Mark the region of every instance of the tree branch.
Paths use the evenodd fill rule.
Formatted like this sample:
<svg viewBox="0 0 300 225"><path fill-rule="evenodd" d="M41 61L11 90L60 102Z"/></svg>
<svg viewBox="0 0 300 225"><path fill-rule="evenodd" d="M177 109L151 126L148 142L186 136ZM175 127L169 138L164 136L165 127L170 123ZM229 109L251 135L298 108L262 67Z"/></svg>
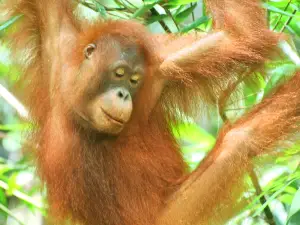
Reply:
<svg viewBox="0 0 300 225"><path fill-rule="evenodd" d="M262 190L260 185L259 182L258 178L253 168L249 172L251 180L255 189L257 197L258 195L259 197L262 193ZM276 223L274 219L274 217L269 206L267 205L264 209L264 211L267 221L270 225L276 225ZM262 206L263 205L267 202L267 200L265 196L266 195L262 195L259 199Z"/></svg>

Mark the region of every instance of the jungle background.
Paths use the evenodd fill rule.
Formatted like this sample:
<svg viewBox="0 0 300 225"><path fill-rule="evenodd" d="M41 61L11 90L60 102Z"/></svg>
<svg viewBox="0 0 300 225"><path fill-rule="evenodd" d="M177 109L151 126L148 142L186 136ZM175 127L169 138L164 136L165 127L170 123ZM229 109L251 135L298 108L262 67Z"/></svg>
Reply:
<svg viewBox="0 0 300 225"><path fill-rule="evenodd" d="M31 144L26 142L26 135L31 129L27 107L23 104L16 83L20 76L21 69L12 61L10 47L5 37L16 21L22 19L22 15L2 21L1 18L4 12L0 12L0 225L43 225L47 210L47 203L45 199L45 188L42 187L35 170L33 158L21 150L23 145ZM174 134L181 144L183 154L192 171L214 145L219 131L225 120L235 120L258 103L280 83L287 79L300 67L300 0L266 0L261 3L266 11L269 28L276 32L289 35L287 41L280 43L281 57L266 63L265 74L257 74L257 80L256 85L246 85L242 80L237 89L238 97L235 101L228 103L221 117L217 106L207 115L200 115L197 121L190 120L187 125L180 125L174 128ZM263 168L254 168L247 178L247 182L251 183L252 189L246 194L250 204L234 219L228 224L255 225L273 224L278 225L300 225L300 143L290 143L281 156L276 159L276 164L265 162ZM119 19L133 19L143 22L153 33L169 33L210 32L212 28L212 19L206 12L205 5L202 0L168 0L77 0L80 2L77 12L81 18L92 20Z"/></svg>

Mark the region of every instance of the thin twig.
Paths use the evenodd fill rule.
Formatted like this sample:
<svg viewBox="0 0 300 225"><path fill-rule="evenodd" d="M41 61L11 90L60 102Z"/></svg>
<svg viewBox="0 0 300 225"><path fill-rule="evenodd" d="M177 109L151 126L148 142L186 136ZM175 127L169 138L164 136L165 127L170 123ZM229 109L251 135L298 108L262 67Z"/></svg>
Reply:
<svg viewBox="0 0 300 225"><path fill-rule="evenodd" d="M193 23L195 21L195 17L194 10L192 12L192 17ZM193 3L190 3L190 6L193 7L194 6ZM198 4L196 3L195 3L196 5Z"/></svg>
<svg viewBox="0 0 300 225"><path fill-rule="evenodd" d="M159 20L158 22L164 30L166 33L171 33L171 31L163 20ZM159 15L157 11L153 8L150 9L151 14L157 16L155 15ZM144 0L142 0L143 2L144 4Z"/></svg>
<svg viewBox="0 0 300 225"><path fill-rule="evenodd" d="M259 200L260 200L261 205L264 205L267 201L267 200L265 196L266 195L262 195L262 190L260 185L259 182L258 178L253 168L249 171L249 174L254 187L256 191L256 195L259 196L261 196ZM264 207L264 212L266 216L267 220L267 222L271 225L276 225L273 214L272 213L269 206L267 204L265 208Z"/></svg>
<svg viewBox="0 0 300 225"><path fill-rule="evenodd" d="M231 106L240 101L243 100L247 99L249 97L254 96L260 93L262 93L260 92L264 89L260 89L259 91L252 93L248 95L243 96L245 97L239 98L235 100L230 101L230 104L225 105L228 106L226 107Z"/></svg>
<svg viewBox="0 0 300 225"><path fill-rule="evenodd" d="M2 85L0 83L0 96L16 110L21 117L25 119L29 119L29 115L28 111L22 103L12 94Z"/></svg>
<svg viewBox="0 0 300 225"><path fill-rule="evenodd" d="M158 21L162 27L165 31L167 33L173 33L171 31L163 20L159 20L161 21ZM151 8L150 11L152 15L158 15L157 11L153 8Z"/></svg>
<svg viewBox="0 0 300 225"><path fill-rule="evenodd" d="M36 200L29 196L18 190L12 190L12 195L13 195L19 199L20 199L26 202L31 204L32 205L36 208L41 209L39 210L43 210L46 208L43 205L43 203ZM3 181L0 180L0 188L4 189L5 190L9 190L9 185Z"/></svg>
<svg viewBox="0 0 300 225"><path fill-rule="evenodd" d="M111 16L118 17L116 18L123 19L128 19L128 17L124 17L119 15L113 14L115 12L107 12L107 14L109 14Z"/></svg>
<svg viewBox="0 0 300 225"><path fill-rule="evenodd" d="M138 7L134 5L134 4L127 0L123 0L126 2L133 7L133 8L138 9Z"/></svg>
<svg viewBox="0 0 300 225"><path fill-rule="evenodd" d="M165 7L163 7L168 16L171 18L177 29L179 32L180 29L174 17L170 11L170 10Z"/></svg>
<svg viewBox="0 0 300 225"><path fill-rule="evenodd" d="M283 16L283 14L280 14L280 15L273 29L273 31L277 28ZM284 9L284 11L286 11L291 3L292 0L289 0L289 1Z"/></svg>
<svg viewBox="0 0 300 225"><path fill-rule="evenodd" d="M134 13L134 12L136 8L134 5L132 5L132 3L131 3L128 5L129 2L128 1L124 1L127 2L127 4L122 1L117 1L126 8L129 12ZM129 6L130 4L133 6L134 6L134 9L130 8Z"/></svg>
<svg viewBox="0 0 300 225"><path fill-rule="evenodd" d="M104 8L106 11L108 15L116 17L122 19L128 19L128 18L113 14L113 12L120 11L127 12L129 13L127 9L125 8L110 8L104 7ZM99 13L99 12L96 7L96 6L90 3L86 2L83 0L79 0L79 4L80 4L98 13Z"/></svg>
<svg viewBox="0 0 300 225"><path fill-rule="evenodd" d="M258 178L255 172L253 167L252 167L249 172L250 177L253 185L256 191L257 196L259 196L261 195L260 200L261 204L264 205L267 201L265 196L263 195L260 194L262 194L262 190L259 183ZM218 101L218 112L224 123L230 123L230 122L227 117L225 111L233 110L248 109L248 107L244 107L233 109L226 109L224 112L224 107ZM264 208L264 212L268 221L267 222L271 225L275 225L274 217L268 205ZM234 91L239 83L243 81L243 78L237 82L232 85L228 90Z"/></svg>
<svg viewBox="0 0 300 225"><path fill-rule="evenodd" d="M297 12L296 8L292 13L294 15L289 17L289 18L285 23L279 32L281 33L285 30L286 26L288 26L291 21L296 13Z"/></svg>
<svg viewBox="0 0 300 225"><path fill-rule="evenodd" d="M239 84L244 80L245 76L243 76L240 78L235 82L229 85L228 86L221 96L219 98L217 103L218 111L219 114L223 120L224 123L228 121L228 119L225 112L226 111L225 108L226 105L225 104L230 96L236 89Z"/></svg>
<svg viewBox="0 0 300 225"><path fill-rule="evenodd" d="M249 175L252 183L255 189L257 197L258 196L262 196L259 198L261 205L264 205L267 201L265 195L262 194L262 189L259 183L258 178L255 172L253 166L249 171ZM264 212L266 216L267 220L267 222L271 225L276 225L273 214L272 213L269 206L268 205L264 208ZM219 110L219 114L225 124L228 120L225 113L220 113L220 111Z"/></svg>
<svg viewBox="0 0 300 225"><path fill-rule="evenodd" d="M281 41L279 44L279 46L285 55L298 67L300 67L300 56L298 56L297 52L294 51L291 46L287 41Z"/></svg>
<svg viewBox="0 0 300 225"><path fill-rule="evenodd" d="M226 111L228 110L224 110L220 103L220 101L218 101L217 105L218 113L224 123L226 123L228 120L228 118L225 111Z"/></svg>
<svg viewBox="0 0 300 225"><path fill-rule="evenodd" d="M101 5L106 11L127 11L127 8L123 7L119 7L113 8L105 6L97 1L97 3ZM83 5L93 10L94 11L98 12L97 7L96 8L95 4L87 2L84 0L79 0L78 2Z"/></svg>
<svg viewBox="0 0 300 225"><path fill-rule="evenodd" d="M8 216L12 218L21 225L25 225L26 224L22 222L18 217L14 215L14 213L10 211L10 210L0 203L0 211L2 211L8 215Z"/></svg>
<svg viewBox="0 0 300 225"><path fill-rule="evenodd" d="M238 107L229 109L225 109L225 111L232 111L245 110L252 108L253 107L248 106L250 107Z"/></svg>
<svg viewBox="0 0 300 225"><path fill-rule="evenodd" d="M266 20L267 18L268 28L269 26L271 13L269 9L267 9L267 15L266 13L267 17ZM268 1L270 0L266 0L267 5L268 3Z"/></svg>

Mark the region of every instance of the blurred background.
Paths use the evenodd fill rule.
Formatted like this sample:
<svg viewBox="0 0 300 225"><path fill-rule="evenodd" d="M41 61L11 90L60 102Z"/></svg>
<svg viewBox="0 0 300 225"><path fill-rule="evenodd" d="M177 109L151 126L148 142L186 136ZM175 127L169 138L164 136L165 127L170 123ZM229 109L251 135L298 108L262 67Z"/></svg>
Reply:
<svg viewBox="0 0 300 225"><path fill-rule="evenodd" d="M34 144L26 142L26 134L32 129L28 120L28 113L26 106L22 104L22 94L16 84L22 69L12 62L10 49L5 37L10 28L22 15L2 21L1 18L4 12L0 12L0 170L0 225L43 225L46 214L47 204L45 197L45 190L39 180L35 170L33 157L22 150L22 146L26 145L34 149ZM199 117L197 121L187 119L187 125L182 124L174 128L174 134L181 144L183 154L192 171L214 145L219 131L225 120L234 121L259 102L277 85L292 75L295 70L300 67L300 0L266 0L261 2L265 10L270 29L276 32L288 35L287 41L280 43L281 57L266 63L265 74L257 74L257 85L246 85L243 81L237 86L238 98L228 103L222 115L217 106L205 114L199 112ZM246 194L250 204L234 219L228 224L255 225L273 224L280 225L300 225L300 144L295 137L295 142L287 145L283 155L276 159L275 163L264 162L262 168L255 168L246 179L251 185L252 189ZM211 31L212 19L206 14L205 5L202 0L166 0L76 0L80 3L77 9L77 14L83 19L91 20L120 19L135 19L141 21L154 33L168 33L207 32Z"/></svg>

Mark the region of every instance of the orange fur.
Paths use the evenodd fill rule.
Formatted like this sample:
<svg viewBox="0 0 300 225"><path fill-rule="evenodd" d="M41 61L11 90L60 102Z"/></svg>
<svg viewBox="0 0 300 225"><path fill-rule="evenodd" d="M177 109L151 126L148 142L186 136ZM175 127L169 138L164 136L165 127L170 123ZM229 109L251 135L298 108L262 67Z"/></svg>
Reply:
<svg viewBox="0 0 300 225"><path fill-rule="evenodd" d="M216 29L225 31L226 38L207 51L193 52L192 57L187 56L178 62L171 63L166 70L159 71L159 65L170 55L196 43L201 37L193 35L177 36L155 36L147 32L142 25L128 21L111 21L81 26L71 14L73 8L68 0L16 0L20 2L12 7L12 15L24 14L14 44L16 48L28 48L31 59L24 65L26 91L32 117L38 128L32 138L38 145L37 159L38 170L47 187L50 211L59 225L67 219L85 225L107 224L112 225L154 225L159 214L165 209L172 208L172 203L167 202L172 194L179 199L186 199L184 193L198 193L196 189L186 188L198 179L205 182L199 190L199 195L203 200L192 201L191 205L198 213L187 212L192 219L182 220L176 215L183 215L178 212L166 216L161 224L189 224L193 223L208 224L212 221L224 222L233 214L233 210L228 210L229 203L237 199L243 189L236 186L245 172L250 161L248 155L257 154L266 150L277 140L282 138L291 131L293 121L282 123L286 115L283 111L278 126L272 125L277 117L264 124L259 124L251 118L259 118L260 108L269 106L274 100L274 108L286 106L275 97L268 100L234 126L224 129L214 150L199 168L187 181L177 193L179 186L186 178L186 166L180 154L179 149L168 124L182 122L182 115L197 116L203 104L215 104L227 90L246 74L262 68L263 64L274 52L279 37L267 29L263 12L257 1L213 0L207 2L208 8L214 13ZM83 50L86 45L103 37L110 39L110 35L123 37L125 47L129 43L133 43L139 47L145 57L146 67L146 79L134 104L133 116L126 128L116 139L91 132L78 126L72 119L72 106L90 81L83 81L81 88L73 90L75 96L66 96L62 89L61 77L75 76L83 59ZM222 154L228 151L225 141L238 129L243 129L248 126L273 135L279 131L274 138L267 134L257 142L255 137L245 142L247 151L229 157L222 161ZM216 220L214 213L224 209L223 215ZM221 168L214 170L215 162L220 162ZM279 96L293 92L289 89ZM290 111L296 110L294 105L290 105ZM233 197L229 190L237 190ZM218 176L223 173L223 177Z"/></svg>
<svg viewBox="0 0 300 225"><path fill-rule="evenodd" d="M161 215L158 221L157 225L182 225L197 224L201 225L214 224L224 224L241 210L248 203L243 195L244 191L248 190L248 186L244 183L246 174L253 169L253 157L269 153L285 141L291 140L292 135L299 131L300 72L298 71L292 79L282 86L272 95L267 98L233 125L227 124L220 133L218 140L213 150L200 166L189 178L174 195Z"/></svg>

